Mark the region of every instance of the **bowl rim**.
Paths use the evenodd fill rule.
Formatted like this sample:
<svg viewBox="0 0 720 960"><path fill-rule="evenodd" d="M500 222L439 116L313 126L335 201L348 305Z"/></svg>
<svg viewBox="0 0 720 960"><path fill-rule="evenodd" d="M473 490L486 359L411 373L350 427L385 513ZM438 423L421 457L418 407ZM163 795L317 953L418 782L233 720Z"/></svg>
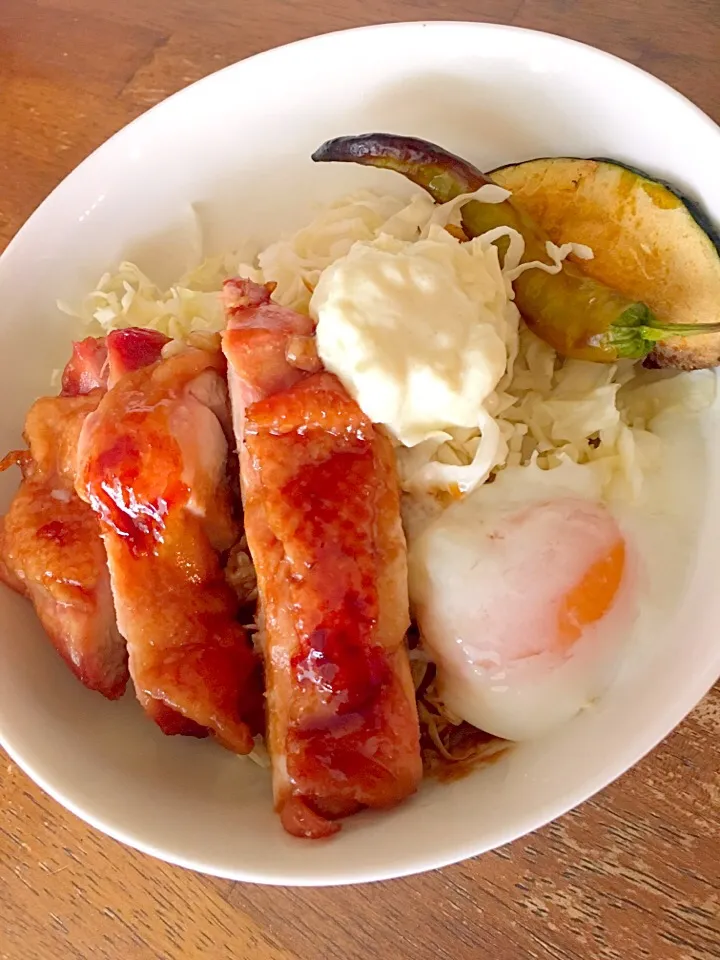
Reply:
<svg viewBox="0 0 720 960"><path fill-rule="evenodd" d="M714 662L708 662L686 687L684 696L645 727L632 741L632 745L614 755L614 762L566 794L560 801L548 802L493 838L480 842L471 838L440 849L435 856L408 856L404 863L395 867L342 868L321 879L297 873L278 874L255 869L224 869L198 859L182 856L146 841L85 810L60 788L50 781L15 749L10 738L0 728L0 744L12 760L50 797L85 823L129 847L168 863L221 878L273 886L320 887L352 884L400 878L438 869L504 846L560 817L612 783L656 747L696 706L720 676L720 648ZM171 101L176 104L185 97L196 95L198 88L211 87L221 76L237 70L242 64L263 59L282 59L290 49L332 44L337 37L384 32L408 33L428 29L441 33L463 30L530 37L544 44L575 48L586 55L646 78L667 96L671 96L720 138L720 126L694 103L670 85L626 60L591 45L550 32L511 25L478 21L422 19L391 23L379 23L320 33L258 52L211 73L168 96L142 113L105 140L63 178L35 209L11 239L0 256L0 275L14 256L26 234L42 219L50 203L81 181L100 153L127 135L130 130L152 122L153 116Z"/></svg>

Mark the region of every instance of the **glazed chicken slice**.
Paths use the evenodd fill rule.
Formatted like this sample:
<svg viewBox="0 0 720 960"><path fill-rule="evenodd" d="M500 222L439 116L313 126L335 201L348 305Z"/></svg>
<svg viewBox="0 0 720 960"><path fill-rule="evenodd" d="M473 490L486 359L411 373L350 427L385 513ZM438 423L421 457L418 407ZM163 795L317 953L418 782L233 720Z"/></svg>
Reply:
<svg viewBox="0 0 720 960"><path fill-rule="evenodd" d="M271 302L270 290L242 279L226 282L225 298L228 326L222 346L228 359L233 415L240 457L246 535L257 573L267 690L268 742L272 761L275 802L286 830L297 837L326 837L340 828L335 820L365 807L386 807L414 793L421 776L417 710L404 637L409 623L405 543L400 520L398 487L390 439L367 419L336 378L322 371L312 348L312 320Z"/></svg>
<svg viewBox="0 0 720 960"><path fill-rule="evenodd" d="M100 389L104 390L107 386L107 346L105 338L88 337L81 341L73 342L73 353L62 374L62 396L77 396L90 394L93 390Z"/></svg>
<svg viewBox="0 0 720 960"><path fill-rule="evenodd" d="M74 494L75 458L81 427L87 415L96 409L104 390L106 350L104 340L89 338L74 346L73 356L63 375L63 396L40 398L31 408L26 419L24 434L29 450L8 455L0 466L1 470L16 462L24 473L21 485L0 525L0 579L31 600L44 629L63 658L83 684L112 700L122 695L128 678L126 649L116 627L105 554L95 513Z"/></svg>
<svg viewBox="0 0 720 960"><path fill-rule="evenodd" d="M131 327L110 332L107 337L89 337L73 343L73 353L62 374L62 396L72 397L89 394L98 389L104 391L112 387L124 374L152 364L160 359L163 347L169 342L169 338L160 332L151 329Z"/></svg>
<svg viewBox="0 0 720 960"><path fill-rule="evenodd" d="M238 539L227 476L227 443L221 420L228 410L222 353L188 348L174 356L120 377L85 422L79 444L77 491L99 517L107 555L119 627L128 645L130 671L140 702L164 732L200 736L212 733L225 745L241 754L253 748L252 728L261 709L258 664L243 627L236 621L237 600L224 579L220 556ZM115 358L109 344L109 367L112 372Z"/></svg>

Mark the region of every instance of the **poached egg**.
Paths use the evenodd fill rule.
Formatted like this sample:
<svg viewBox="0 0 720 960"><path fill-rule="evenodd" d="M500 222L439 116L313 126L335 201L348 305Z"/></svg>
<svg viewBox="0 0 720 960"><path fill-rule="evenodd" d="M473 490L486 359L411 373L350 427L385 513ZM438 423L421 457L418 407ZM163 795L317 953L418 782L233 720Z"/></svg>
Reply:
<svg viewBox="0 0 720 960"><path fill-rule="evenodd" d="M568 461L550 472L533 465L501 471L493 484L482 486L432 519L409 545L410 596L423 641L437 665L440 693L448 709L483 731L511 740L533 739L574 716L603 692L618 661L618 650L633 623L635 612L631 548L618 520L601 498L601 483L592 470Z"/></svg>

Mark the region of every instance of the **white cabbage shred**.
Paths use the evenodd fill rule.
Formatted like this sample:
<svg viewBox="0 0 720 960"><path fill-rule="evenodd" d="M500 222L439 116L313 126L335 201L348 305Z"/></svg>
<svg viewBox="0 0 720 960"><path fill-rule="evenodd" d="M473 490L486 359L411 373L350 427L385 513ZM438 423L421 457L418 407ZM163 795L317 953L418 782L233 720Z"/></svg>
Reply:
<svg viewBox="0 0 720 960"><path fill-rule="evenodd" d="M591 257L593 252L580 244L547 245L549 263L523 263L524 243L520 234L509 228L498 228L466 245L490 262L498 257L492 242L504 235L510 240L502 268L495 266L494 277L506 303L504 335L508 356L506 373L485 405L476 428L450 428L438 437L408 448L397 445L401 484L410 492L438 491L456 497L506 467L532 466L549 471L567 462L588 466L601 476L606 494L631 499L640 494L644 472L657 462L659 439L651 432L654 419L670 410L694 412L709 406L714 397L715 377L709 370L678 376L662 371L645 371L627 360L608 365L560 359L554 350L523 327L513 302L512 282L522 271L535 268L558 273L566 256ZM105 273L77 309L61 302L59 309L86 322L91 334L132 326L150 327L182 341L197 331L219 332L225 324L219 294L224 278L240 274L259 282L275 281L275 300L307 314L311 295L323 270L348 252L355 243L375 241L382 236L409 241L441 236L449 243L459 242L442 228L459 225L460 208L471 196L484 202L502 202L508 195L506 190L491 185L439 207L424 193L416 193L410 201L363 191L344 198L321 210L308 225L251 256L238 252L208 259L167 290L161 290L134 263L122 262L115 273Z"/></svg>

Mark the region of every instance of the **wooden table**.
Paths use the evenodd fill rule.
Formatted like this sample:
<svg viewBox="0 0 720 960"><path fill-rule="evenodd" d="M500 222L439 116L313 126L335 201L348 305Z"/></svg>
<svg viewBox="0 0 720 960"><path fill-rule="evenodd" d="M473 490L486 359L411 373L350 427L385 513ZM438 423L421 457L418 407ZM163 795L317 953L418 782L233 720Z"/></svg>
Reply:
<svg viewBox="0 0 720 960"><path fill-rule="evenodd" d="M267 889L206 878L156 862L94 832L43 795L4 755L0 757L0 960L166 960L204 958L215 960L405 960L642 960L704 960L720 957L720 878L719 777L720 690L716 688L664 744L617 783L580 808L528 838L478 859L423 877L361 887L324 890ZM677 87L720 121L720 0L495 0L55 0L0 0L0 249L39 202L82 158L129 120L178 89L212 71L265 48L323 31L382 21L433 18L501 21L563 34L600 46L636 63Z"/></svg>

